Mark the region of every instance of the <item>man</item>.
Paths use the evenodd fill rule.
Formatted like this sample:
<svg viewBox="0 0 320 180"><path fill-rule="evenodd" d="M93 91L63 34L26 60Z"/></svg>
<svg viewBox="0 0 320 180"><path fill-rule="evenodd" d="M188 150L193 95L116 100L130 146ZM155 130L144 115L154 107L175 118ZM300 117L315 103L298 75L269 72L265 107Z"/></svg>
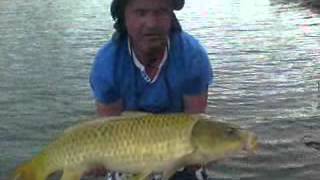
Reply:
<svg viewBox="0 0 320 180"><path fill-rule="evenodd" d="M113 0L111 6L111 14L115 22L114 27L116 31L111 39L105 46L101 48L96 57L92 70L90 78L90 82L96 101L97 113L102 116L110 116L119 115L124 111L142 111L154 113L169 113L174 112L197 113L205 112L207 105L207 101L208 87L212 80L212 72L207 53L197 40L182 30L180 25L173 11L183 9L184 4L184 0ZM187 177L183 176L188 173L186 169L181 175L176 174L175 179L196 179L194 171Z"/></svg>

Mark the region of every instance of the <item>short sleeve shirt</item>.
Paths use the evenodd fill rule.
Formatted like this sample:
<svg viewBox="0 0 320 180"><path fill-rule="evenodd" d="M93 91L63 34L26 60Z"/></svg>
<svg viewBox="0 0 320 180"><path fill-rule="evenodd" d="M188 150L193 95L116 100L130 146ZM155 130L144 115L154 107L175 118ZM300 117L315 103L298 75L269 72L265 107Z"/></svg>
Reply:
<svg viewBox="0 0 320 180"><path fill-rule="evenodd" d="M183 96L190 96L199 95L207 91L209 86L212 82L213 78L212 70L207 53L197 40L185 32L171 34L169 38L170 44L167 58L155 82L151 83L145 80L141 71L133 62L133 58L129 52L128 41L127 37L119 39L113 38L105 45L100 49L96 56L90 75L90 83L94 97L100 103L107 105L121 99L124 106L124 110L139 111L145 111L155 113L159 113L182 112L184 108L183 105Z"/></svg>

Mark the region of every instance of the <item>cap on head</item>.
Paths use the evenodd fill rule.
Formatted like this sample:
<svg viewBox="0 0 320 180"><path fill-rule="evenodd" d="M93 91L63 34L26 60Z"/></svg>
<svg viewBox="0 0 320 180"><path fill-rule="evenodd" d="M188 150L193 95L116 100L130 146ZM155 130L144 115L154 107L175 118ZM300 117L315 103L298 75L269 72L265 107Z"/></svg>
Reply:
<svg viewBox="0 0 320 180"><path fill-rule="evenodd" d="M185 3L185 0L173 0L174 2L173 1L174 6L174 10L181 10L183 7Z"/></svg>
<svg viewBox="0 0 320 180"><path fill-rule="evenodd" d="M125 6L128 2L130 0L113 0L112 3L112 5L111 6L119 8L125 8L122 6ZM180 10L184 7L185 1L186 0L172 0L173 2L173 7L174 5L173 9L176 10Z"/></svg>

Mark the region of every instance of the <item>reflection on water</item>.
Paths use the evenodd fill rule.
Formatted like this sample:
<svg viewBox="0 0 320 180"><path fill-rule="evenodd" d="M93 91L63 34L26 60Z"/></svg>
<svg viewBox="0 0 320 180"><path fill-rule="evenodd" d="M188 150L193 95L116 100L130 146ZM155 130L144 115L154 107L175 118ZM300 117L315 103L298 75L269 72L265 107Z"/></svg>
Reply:
<svg viewBox="0 0 320 180"><path fill-rule="evenodd" d="M261 148L257 155L246 158L239 156L208 167L209 174L212 179L236 179L283 180L318 179L320 166L320 152L315 148L320 139L320 92L318 83L320 79L320 17L316 10L301 5L301 1L283 0L198 0L196 1L187 1L185 8L177 14L185 30L198 37L207 49L215 71L215 85L210 88L208 113L217 118L236 123L257 133L261 143ZM62 0L53 1L27 0L23 1L13 0L1 0L0 5L0 116L0 145L1 149L0 160L0 179L4 179L8 172L16 165L29 158L36 153L56 135L62 132L64 128L74 123L79 119L94 115L94 106L88 83L88 74L96 51L112 34L112 22L108 12L110 1L100 0L84 0L80 1ZM307 142L301 140L305 136L309 137Z"/></svg>

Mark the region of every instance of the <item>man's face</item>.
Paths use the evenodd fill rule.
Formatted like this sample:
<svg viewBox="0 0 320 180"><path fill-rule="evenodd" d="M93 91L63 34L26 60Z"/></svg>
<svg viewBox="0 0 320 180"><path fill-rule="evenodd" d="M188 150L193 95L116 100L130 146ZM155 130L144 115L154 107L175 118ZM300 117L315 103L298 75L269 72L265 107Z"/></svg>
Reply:
<svg viewBox="0 0 320 180"><path fill-rule="evenodd" d="M171 27L172 7L170 0L130 0L125 10L125 23L128 33L130 37L133 42L134 48L136 49L141 53L153 53L163 48L166 44L166 39L169 33Z"/></svg>

